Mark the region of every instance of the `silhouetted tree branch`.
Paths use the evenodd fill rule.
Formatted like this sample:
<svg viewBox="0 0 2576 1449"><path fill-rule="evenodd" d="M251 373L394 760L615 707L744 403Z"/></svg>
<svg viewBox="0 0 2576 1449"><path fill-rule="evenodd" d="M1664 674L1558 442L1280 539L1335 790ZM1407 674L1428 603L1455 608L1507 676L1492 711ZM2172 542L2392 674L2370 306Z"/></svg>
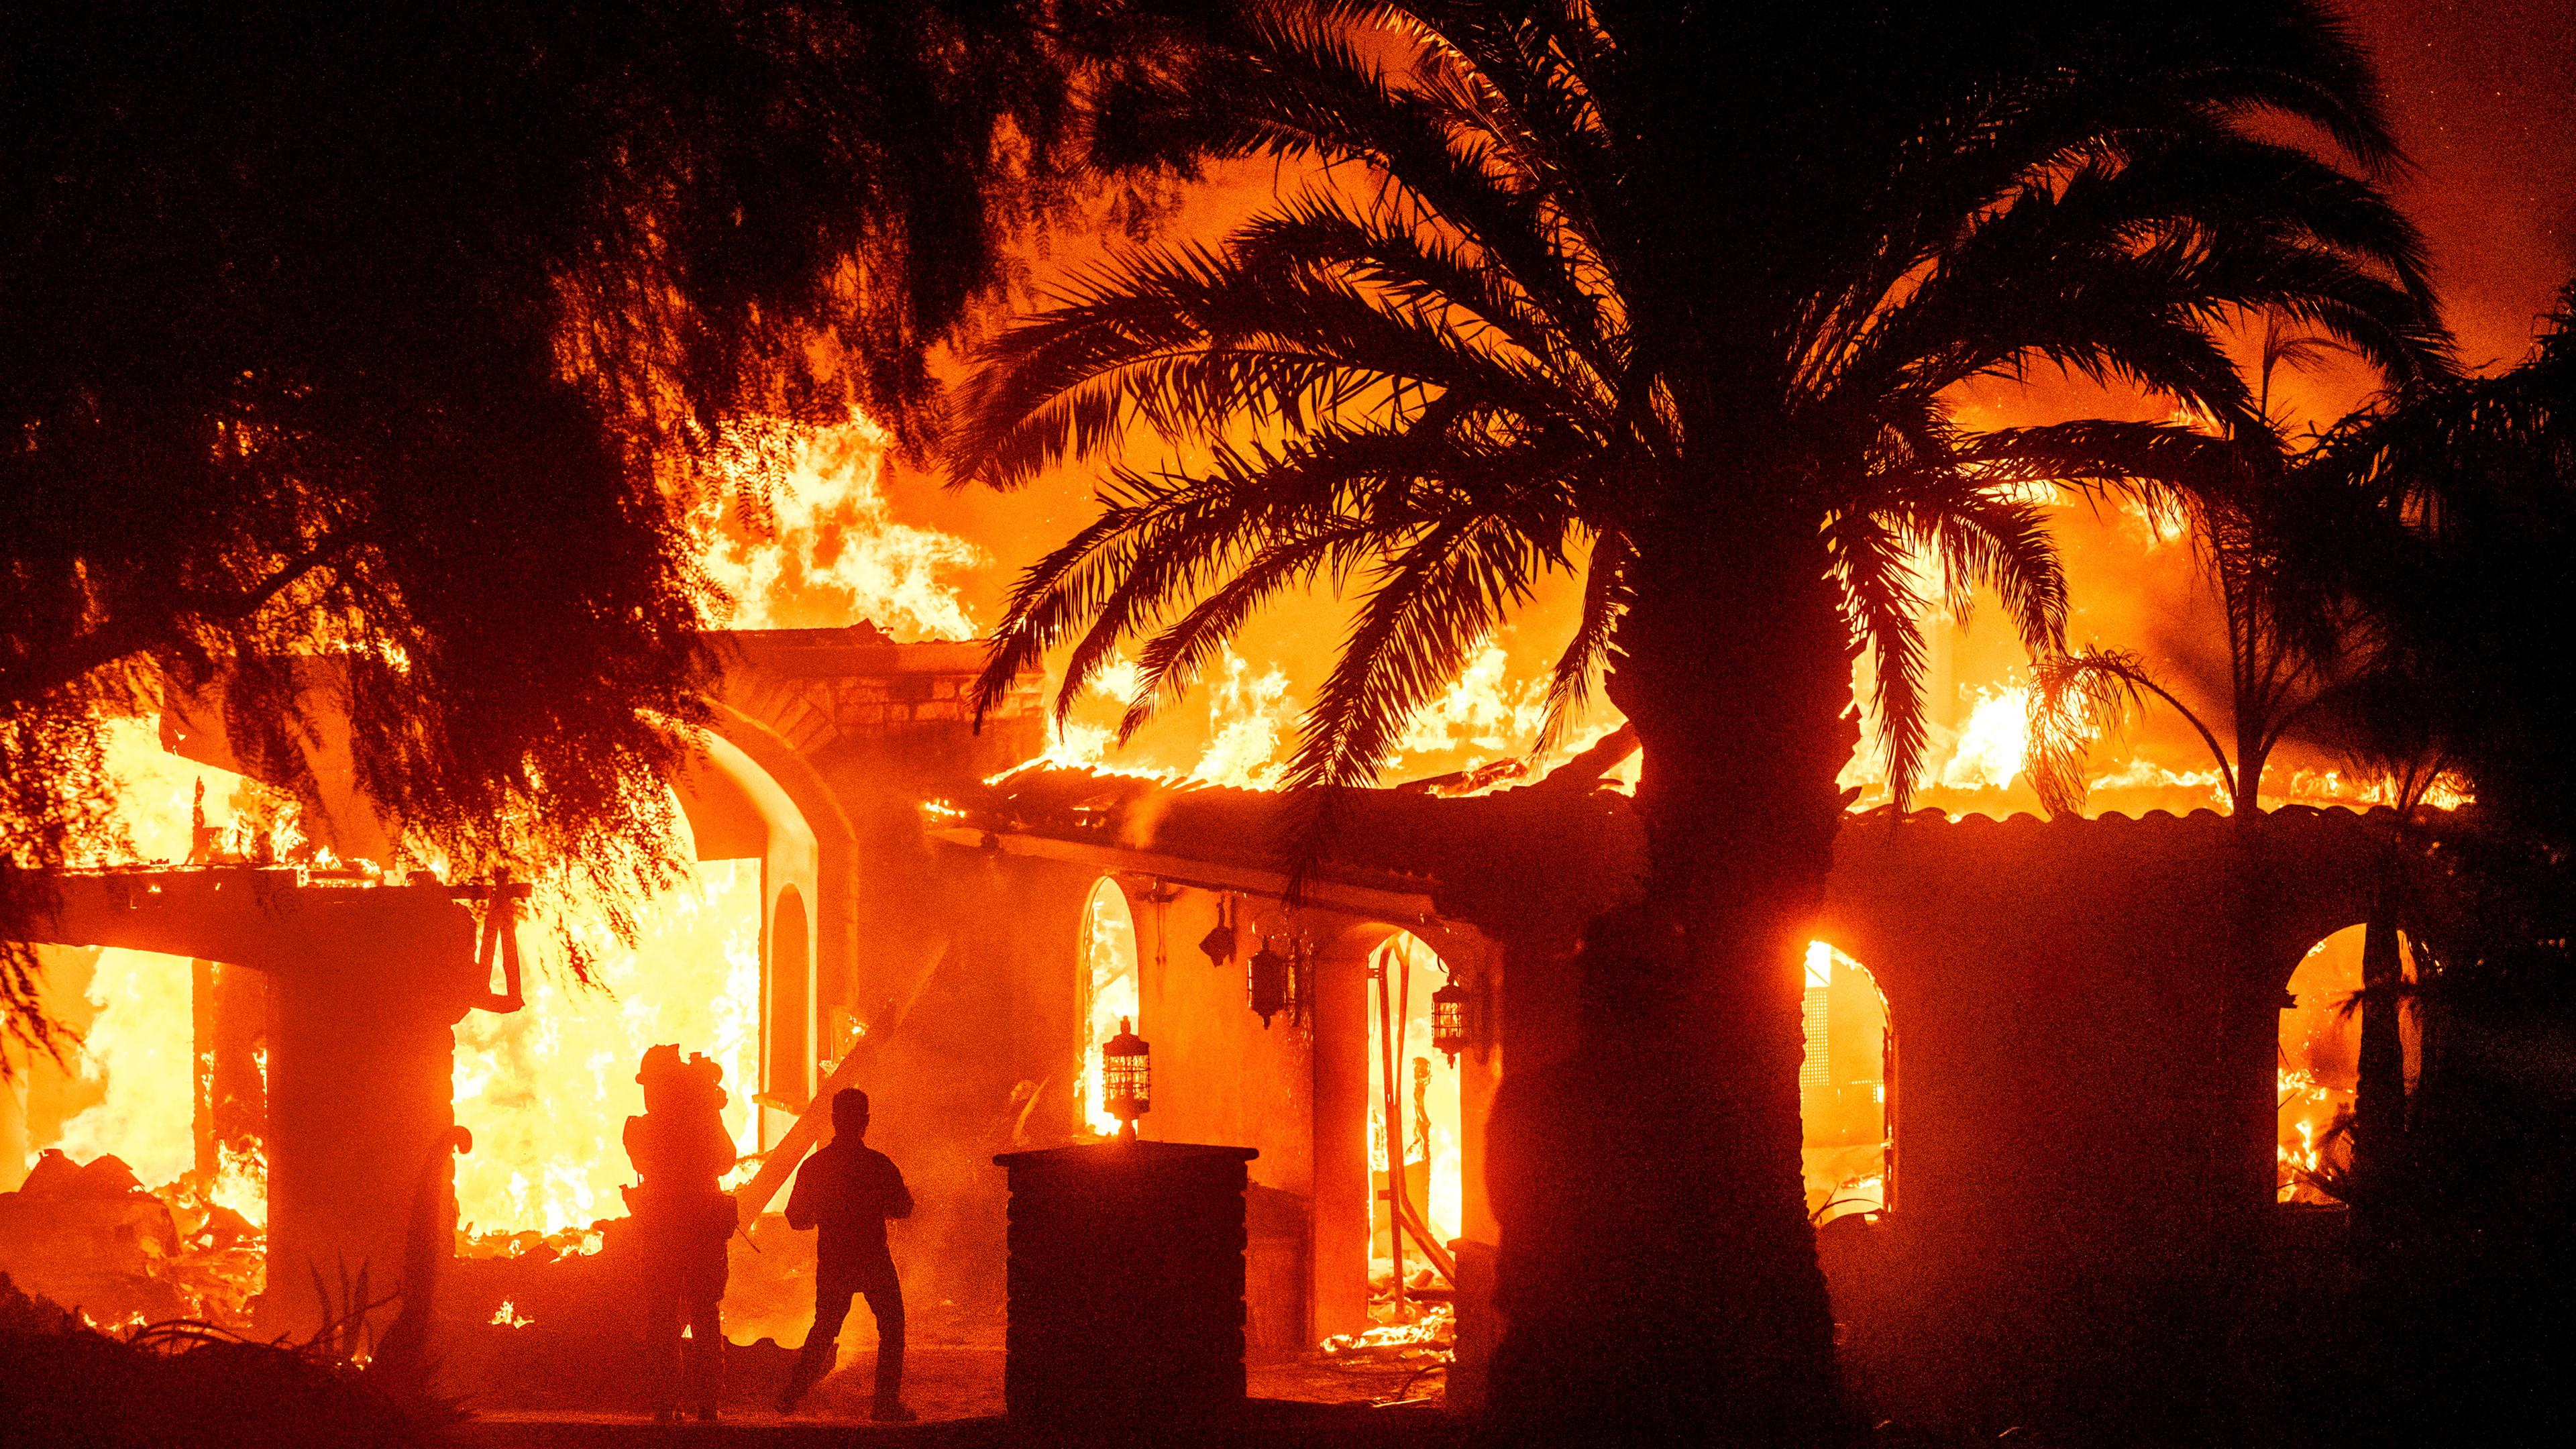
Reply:
<svg viewBox="0 0 2576 1449"><path fill-rule="evenodd" d="M79 4L32 0L0 18L0 616L0 859L44 867L101 846L99 718L221 680L234 742L248 757L293 761L295 736L323 712L352 721L360 784L418 853L462 871L550 861L613 893L651 884L670 839L662 779L703 710L699 623L712 591L677 511L707 489L759 490L728 441L747 428L842 422L864 409L918 451L943 414L925 359L1013 279L1012 239L1079 206L1134 220L1152 214L1156 175L1105 176L1090 165L1094 98L1185 62L1197 7L1151 0L470 0L432 6ZM39 1033L20 967L0 978L8 1031Z"/></svg>

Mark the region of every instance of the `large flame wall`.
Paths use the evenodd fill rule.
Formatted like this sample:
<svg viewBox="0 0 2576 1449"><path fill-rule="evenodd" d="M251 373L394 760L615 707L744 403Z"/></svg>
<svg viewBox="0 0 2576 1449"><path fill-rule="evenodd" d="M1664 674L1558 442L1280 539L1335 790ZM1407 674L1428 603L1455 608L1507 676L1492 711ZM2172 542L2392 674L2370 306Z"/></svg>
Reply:
<svg viewBox="0 0 2576 1449"><path fill-rule="evenodd" d="M626 948L595 918L574 921L594 952L596 984L578 984L552 957L554 944L541 929L526 929L533 962L524 1010L509 1015L473 1012L456 1028L455 1107L458 1123L475 1133L475 1149L457 1162L459 1218L476 1232L515 1231L557 1232L626 1213L617 1187L635 1178L620 1141L625 1117L644 1110L634 1071L644 1047L668 1041L721 1064L729 1097L724 1119L742 1153L758 1151L756 1112L750 1101L759 1081L760 862L745 860L697 864L686 881L648 906L636 945Z"/></svg>

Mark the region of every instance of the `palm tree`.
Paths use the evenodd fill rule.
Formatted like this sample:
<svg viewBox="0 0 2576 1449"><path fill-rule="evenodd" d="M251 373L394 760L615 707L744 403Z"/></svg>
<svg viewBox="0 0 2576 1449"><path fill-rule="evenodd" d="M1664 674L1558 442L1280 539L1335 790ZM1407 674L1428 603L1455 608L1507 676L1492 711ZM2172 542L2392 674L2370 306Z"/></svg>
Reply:
<svg viewBox="0 0 2576 1449"><path fill-rule="evenodd" d="M2278 369L2307 370L2336 348L2332 341L2296 331L2277 313L2267 316L2254 368L2255 418L2216 429L2125 423L2088 423L1999 433L1987 441L2026 459L2054 456L2063 481L2087 488L2120 487L2144 495L2165 521L2183 522L2222 608L2228 670L2225 717L2214 721L2184 701L2133 652L2095 647L2034 661L2029 723L2029 773L2035 788L2052 813L2075 813L2088 795L2087 762L2093 746L2155 703L2173 709L2207 748L2228 807L2235 845L2221 905L2235 917L2238 952L2225 976L2241 994L2220 1012L2209 1045L2207 1081L2228 1084L2237 1066L2266 1057L2253 1035L2271 1031L2257 981L2270 963L2251 959L2275 875L2260 832L2262 783L2272 756L2285 740L2380 694L2393 666L2386 638L2351 589L2357 559L2386 556L2389 538L2367 496L2320 466L2327 434L2295 444L2271 404ZM2206 1137L2202 1193L2219 1220L2243 1230L2272 1169L2236 1151L2238 1133L2221 1131ZM2370 999L2394 999L2393 871L2385 871L2371 914L2364 969L2391 977ZM2397 1045L2389 1006L2381 1005L2365 1018L2365 1054L2375 1067L2373 1107L2385 1087L2386 1063L2370 1049Z"/></svg>
<svg viewBox="0 0 2576 1449"><path fill-rule="evenodd" d="M2576 284L2569 285L2544 323L2533 355L2499 376L2448 382L2348 419L2319 444L2313 471L2364 505L2373 524L2359 548L2344 549L2346 590L2377 620L2384 642L2378 663L2328 700L2329 737L2356 769L2379 781L2391 804L2387 871L2365 935L2360 1084L2353 1123L2356 1167L2390 1169L2404 1156L2408 1123L2398 1012L2406 997L2395 927L2400 858L2420 845L2424 799L2440 783L2459 776L2476 792L2482 833L2525 838L2563 857L2571 798L2566 628L2576 458ZM2423 1010L2441 962L2416 939L2416 1002L2425 1073L2432 1071L2436 1023Z"/></svg>
<svg viewBox="0 0 2576 1449"><path fill-rule="evenodd" d="M2337 641L2355 652L2347 657L2309 645L2253 657L2231 654L2231 680L2237 685L2233 757L2213 726L2162 683L2133 652L2093 648L2034 662L2029 767L2034 786L2053 813L2079 810L2087 791L2085 768L2091 748L2153 702L2179 714L2209 750L2244 849L2233 864L2230 904L2251 928L2265 860L2256 848L2262 763L2274 745L2291 736L2329 743L2393 808L2364 924L2363 989L2351 1004L2361 1016L2359 1088L2350 1132L2356 1167L2387 1156L2403 1135L2406 1096L2398 1015L2405 992L2400 951L2404 854L2417 836L2421 810L2452 769L2439 737L2441 712L2424 682L2377 643L2347 634ZM2248 593L2329 587L2325 578L2275 576L2261 582L2237 576L2231 582ZM2242 650L2248 640L2279 645L2277 636L2233 627L2249 612L2230 601L2230 647ZM2249 680L2265 687L2309 680L2311 689L2247 688ZM2224 1056L2229 1044L2222 1033L2213 1050ZM2256 973L2238 970L2230 978L2250 982Z"/></svg>
<svg viewBox="0 0 2576 1449"><path fill-rule="evenodd" d="M1250 614L1287 589L1357 583L1356 618L1310 710L1290 779L1299 788L1366 783L1413 711L1552 570L1581 575L1585 605L1553 678L1560 722L1602 681L1645 750L1635 801L1649 845L1641 898L1586 937L1584 1043L1569 1064L1507 1083L1489 1151L1509 1327L1494 1407L1517 1432L1803 1442L1835 1421L1832 1323L1800 1190L1796 957L1821 898L1858 727L1849 717L1854 659L1871 650L1889 775L1901 797L1926 751L1915 561L1928 554L1951 593L1989 584L2035 651L2057 652L2065 593L2041 516L2022 490L2053 469L1962 435L1943 400L1954 385L2042 361L2168 393L2225 420L2256 410L2215 334L2237 312L2277 308L2405 377L2439 354L2414 233L2373 187L2304 149L2256 138L2236 121L2258 113L2308 122L2366 167L2393 159L2364 60L2316 7L2265 0L2098 15L1831 3L1793 7L1422 2L1272 7L1241 25L1233 55L1143 98L1124 135L1139 150L1289 158L1320 166L1313 184L1222 242L1125 257L992 346L956 442L960 475L1011 488L1070 455L1124 455L1143 432L1177 455L1113 468L1099 517L1027 572L993 644L983 696L1063 644L1067 705L1130 640L1142 643L1129 727L1181 692Z"/></svg>
<svg viewBox="0 0 2576 1449"><path fill-rule="evenodd" d="M2303 470L2317 457L2315 436L2302 452L2272 402L2279 369L2306 371L2339 349L2332 339L2299 333L2276 312L2266 316L2255 366L2253 418L2211 430L2166 424L2090 422L1990 433L1983 443L2028 463L2048 458L2062 483L2088 489L2121 488L2148 500L2152 526L2182 525L2221 604L2228 668L2227 717L2214 723L2192 708L2130 651L2093 647L2036 661L2030 705L2030 777L2052 813L2078 811L2089 791L2084 769L2091 747L2153 702L2167 706L2188 724L2209 751L2232 819L2246 833L2260 820L2260 786L2273 753L2339 680L2353 676L2349 663L2369 621L2347 605L2348 550L2368 513L2366 500L2349 488L2323 487Z"/></svg>
<svg viewBox="0 0 2576 1449"><path fill-rule="evenodd" d="M2355 598L2379 620L2432 701L2449 705L2437 723L2446 751L2474 791L2490 826L2563 853L2576 845L2576 749L2570 749L2569 721L2576 718L2576 652L2567 647L2566 622L2575 612L2568 559L2576 547L2576 281L2563 288L2530 356L2501 375L2447 381L2347 421L2322 445L2316 471L2333 486L2359 493L2378 517L2374 538L2403 540L2405 547L2357 557L2347 584Z"/></svg>
<svg viewBox="0 0 2576 1449"><path fill-rule="evenodd" d="M2368 780L2390 807L2364 935L2361 991L2347 1009L2360 1017L2357 1089L2351 1128L2355 1177L2368 1190L2393 1167L2406 1135L2407 1095L2400 1016L2410 995L2404 980L2400 930L2412 931L2419 986L2427 984L2434 962L2408 913L2406 860L2424 847L2424 809L2453 774L2447 701L2420 666L2393 650L2335 688L2320 702L2317 734L2332 744L2357 777Z"/></svg>

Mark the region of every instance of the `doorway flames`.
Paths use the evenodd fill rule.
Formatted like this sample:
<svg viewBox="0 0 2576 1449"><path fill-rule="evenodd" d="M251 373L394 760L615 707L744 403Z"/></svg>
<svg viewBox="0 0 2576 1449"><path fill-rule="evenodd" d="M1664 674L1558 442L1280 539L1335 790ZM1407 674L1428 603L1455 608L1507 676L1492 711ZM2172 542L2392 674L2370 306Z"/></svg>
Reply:
<svg viewBox="0 0 2576 1449"><path fill-rule="evenodd" d="M1883 1213L1889 1205L1892 1149L1889 1104L1894 1044L1885 998L1866 966L1820 939L1809 943L1803 962L1803 1058L1800 1078L1806 1199L1810 1218L1819 1224L1847 1215Z"/></svg>
<svg viewBox="0 0 2576 1449"><path fill-rule="evenodd" d="M475 1148L456 1162L460 1232L481 1251L512 1251L552 1237L560 1250L597 1249L596 1220L625 1214L617 1190L634 1176L619 1137L626 1117L644 1110L634 1066L644 1043L675 1042L722 1065L728 1097L724 1124L746 1158L760 1150L754 1093L759 1079L760 921L759 861L694 862L684 880L646 906L630 949L595 915L570 923L591 948L595 985L579 984L552 956L557 943L531 931L527 1009L506 1015L471 1013L458 1026L454 1076L456 1121L475 1135Z"/></svg>
<svg viewBox="0 0 2576 1449"><path fill-rule="evenodd" d="M2352 925L2311 946L2290 978L2281 1014L2276 1075L2278 1103L2277 1194L2279 1202L2327 1208L2343 1205L2328 1188L2351 1163L2350 1122L2359 1090L2361 1022L2352 1002L2361 989L2365 925ZM2398 1018L2406 1084L2410 1094L2421 1067L2419 1021L2409 1002ZM2399 958L2404 981L2415 980L2413 943L2400 932Z"/></svg>
<svg viewBox="0 0 2576 1449"><path fill-rule="evenodd" d="M754 859L692 862L676 884L639 910L634 944L620 943L602 913L576 904L561 930L525 926L527 1008L508 1014L469 1012L456 1026L453 1111L475 1146L455 1160L460 1254L471 1256L596 1253L601 1220L624 1215L617 1189L633 1175L618 1137L625 1117L642 1109L633 1067L642 1042L679 1041L722 1064L730 1097L725 1124L746 1158L758 1152L761 863ZM52 1191L78 1174L83 1193L119 1182L120 1239L148 1245L80 1278L77 1297L108 1322L181 1315L244 1328L263 1282L268 1170L262 1131L266 1061L259 972L132 949L44 947L51 1004L81 1039L62 1065L37 1058L0 1099L7 1190ZM144 721L121 721L111 734L127 833L142 860L207 864L236 861L298 867L306 879L373 878L379 870L346 870L305 838L294 802L239 776L162 752ZM567 937L587 950L592 980L578 982L561 960ZM247 1020L223 1025L228 987L248 995ZM60 1258L99 1256L69 1242Z"/></svg>

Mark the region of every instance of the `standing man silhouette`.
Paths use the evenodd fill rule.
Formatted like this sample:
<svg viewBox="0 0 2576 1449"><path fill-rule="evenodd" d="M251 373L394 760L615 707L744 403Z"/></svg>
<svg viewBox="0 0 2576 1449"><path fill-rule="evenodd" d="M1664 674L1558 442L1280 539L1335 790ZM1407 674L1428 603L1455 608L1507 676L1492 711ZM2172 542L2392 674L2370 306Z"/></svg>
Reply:
<svg viewBox="0 0 2576 1449"><path fill-rule="evenodd" d="M819 1229L814 1320L780 1404L781 1412L791 1412L807 1391L835 1365L838 1335L854 1294L863 1294L876 1319L879 1335L873 1419L907 1423L916 1417L900 1400L905 1334L905 1313L899 1281L887 1246L886 1221L909 1217L915 1204L895 1164L863 1142L870 1118L870 1101L860 1089L843 1089L832 1100L834 1140L802 1164L785 1212L791 1229Z"/></svg>

